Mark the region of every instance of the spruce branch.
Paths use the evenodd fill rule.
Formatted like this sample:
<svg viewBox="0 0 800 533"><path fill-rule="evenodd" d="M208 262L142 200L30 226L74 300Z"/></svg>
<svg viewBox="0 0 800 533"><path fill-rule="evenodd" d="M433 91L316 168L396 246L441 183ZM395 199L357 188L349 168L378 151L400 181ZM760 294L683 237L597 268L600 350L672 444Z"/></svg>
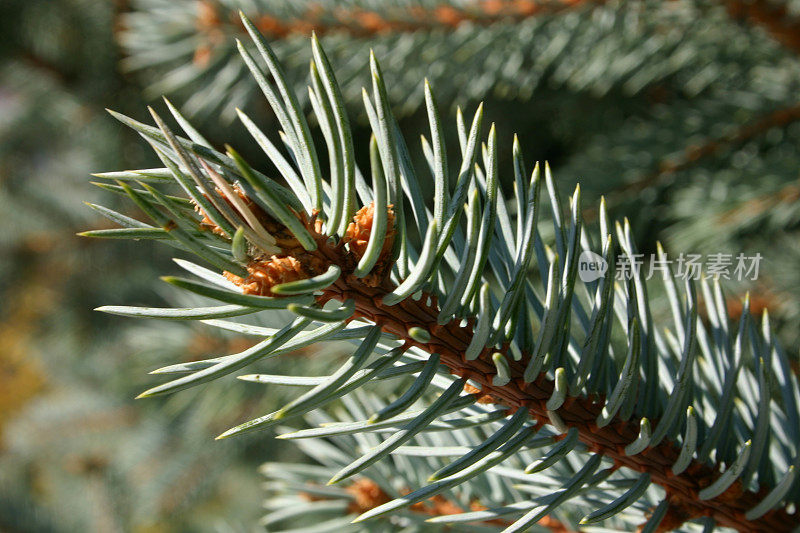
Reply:
<svg viewBox="0 0 800 533"><path fill-rule="evenodd" d="M391 498L376 481L366 477L362 477L343 487L344 493L326 493L324 484L319 483L319 476L308 476L306 484L311 491L295 493L299 499L309 502L335 502L342 499L348 500L346 506L332 506L328 509L338 511L347 516L357 516L391 500ZM471 522L490 526L505 527L511 525L513 521L501 518L488 518L482 521L478 516L489 509L477 500L471 501L468 509L442 495L436 495L428 500L409 506L409 512L423 516L430 525L429 530L435 527L432 518L450 519L455 515L469 513L478 515ZM573 533L573 530L554 517L546 516L537 525L553 533ZM292 517L287 511L283 500L283 507L267 514L261 521L262 525L269 526ZM272 464L264 464L260 469L269 482L274 480L272 474L280 466ZM285 495L279 484L274 492L277 498ZM265 507L271 508L270 498L265 503ZM406 488L405 493L412 492ZM281 480L276 475L275 480Z"/></svg>
<svg viewBox="0 0 800 533"><path fill-rule="evenodd" d="M488 25L500 22L513 22L537 15L553 13L572 8L585 0L551 0L543 1L521 0L500 0L482 1L478 0L459 5L449 5L444 2L434 6L422 4L416 5L389 5L387 11L378 11L374 6L354 4L335 7L312 4L301 7L299 14L282 17L263 13L254 18L254 25L269 38L281 39L293 34L307 35L313 31L320 36L338 33L359 37L370 37L383 33L408 33L422 30L453 29L465 24ZM219 31L219 26L226 20L243 29L235 11L231 10L226 13L220 13L216 4L202 1L198 7L198 27L205 31Z"/></svg>
<svg viewBox="0 0 800 533"><path fill-rule="evenodd" d="M607 194L606 198L612 205L620 199L660 184L666 181L675 174L700 164L705 159L713 156L723 151L735 148L765 133L773 128L784 128L800 120L800 105L795 105L773 111L766 115L734 129L724 135L688 146L676 155L667 158L658 163L655 171L642 175L639 179L627 183ZM720 215L720 221L724 223L727 219L735 217L740 213L757 215L778 202L791 201L795 198L797 186L791 183L778 191L758 199L753 199ZM597 214L597 209L587 209L584 215L593 219Z"/></svg>
<svg viewBox="0 0 800 533"><path fill-rule="evenodd" d="M721 4L708 0L684 0L677 2L532 1L528 0L440 1L414 0L400 4L392 0L322 3L311 0L268 0L215 2L135 0L131 12L121 15L117 38L126 53L122 69L140 74L151 97L170 94L187 114L201 118L221 109L224 119L235 120L237 108L252 110L257 88L237 58L236 41L247 37L235 11L242 9L252 18L254 26L270 37L301 100L306 97L305 78L310 57L300 36L316 31L331 56L351 112L359 112L361 80L360 63L351 59L371 49L384 55L391 52L393 60L384 65L395 81L389 92L395 115L408 115L420 109L426 100L417 80L427 76L436 87L441 102L476 102L487 98L524 101L551 89L596 97L618 94L642 95L654 87L664 86L679 95L690 95L741 86L742 80L763 81L775 75L782 85L793 86L786 73L797 69L775 53L766 62L763 56L749 54L773 43L769 37L734 24ZM708 68L708 50L720 51L713 68ZM432 65L425 72L417 66L421 64Z"/></svg>
<svg viewBox="0 0 800 533"><path fill-rule="evenodd" d="M320 255L306 260L334 263L342 269L343 275L316 298L321 307L330 299L341 301L355 300L355 311L351 318L380 325L382 330L404 341L404 346L415 346L430 354L440 354L442 362L451 374L469 379L479 386L479 394L490 397L495 403L510 407L511 412L526 408L533 419L542 424L552 422L553 411L547 408L547 403L554 395L554 382L544 371L532 381L523 379L524 363L532 354L523 353L521 360L509 362L511 378L507 384L497 387L494 382L497 370L490 357L495 348L485 348L475 360L467 361L464 357L474 330L451 322L445 325L438 324L436 318L440 312L435 295L423 293L418 301L406 299L397 307L385 305L382 300L396 289L396 285L385 278L379 287L367 286L352 274L352 260L342 247L323 249L327 235L315 235ZM634 442L639 434L639 422L616 418L602 428L597 423L606 399L599 395L588 397L582 396L567 396L555 414L566 427L578 428L579 438L589 449L612 459L615 465L650 474L651 480L665 488L670 505L670 513L685 520L711 515L720 525L743 531L785 531L792 518L784 512L776 511L753 523L744 518L745 513L767 495L765 489L757 494L746 491L740 482L734 482L713 501L704 501L698 498L700 491L718 477L713 467L694 459L681 475L674 475L671 470L680 452L674 442L666 440L637 455L629 456L622 450L630 443ZM419 342L407 333L414 327L431 332L430 342ZM508 352L507 343L499 351ZM653 419L650 424L655 427L659 420Z"/></svg>
<svg viewBox="0 0 800 533"><path fill-rule="evenodd" d="M255 41L260 61L241 46L242 57L279 120L287 158L242 114L242 121L288 183L288 189L252 167L230 146L225 155L213 149L172 105L168 109L190 139L176 136L154 110L155 128L115 114L151 144L166 168L109 175L157 225L151 226L106 209L102 212L128 229L155 231L177 248L195 253L215 270L185 262L180 265L202 281L168 276L171 285L226 304L215 308L173 309L109 308L115 314L176 319L204 319L223 328L256 335L262 340L240 353L166 367L155 372L181 376L144 392L141 397L171 393L217 379L289 350L323 341L352 339L359 347L334 374L317 378L246 375L245 381L291 383L312 388L282 408L225 431L219 439L268 428L361 393L361 388L382 380L417 376L405 392L364 420L308 430L317 437L393 428L392 434L338 466L329 483L340 482L374 468L441 425L443 415L453 414L452 425L478 425L487 434L469 451L433 474L424 486L361 513L356 522L394 514L484 474L539 447L550 446L549 452L531 457L527 468L502 477L535 476L555 468L557 483L547 498L514 501L516 518L504 531L522 531L557 511L565 501L595 496L619 469L629 474L609 501L589 508L584 521L609 520L641 501L653 484L664 492L644 529L663 530L702 519L741 531L790 531L798 493L794 481L798 460L800 388L765 316L760 330L753 322L746 299L737 329L730 326L719 280L701 279L699 286L708 305L709 326L698 320L696 288L690 280L681 292L671 277L664 278L674 327L656 325L644 276L638 271L624 283L616 283L614 263L637 255L629 224L611 224L601 203L599 248L607 269L593 282L578 279L579 255L592 250L590 233L582 224L580 186L564 205L548 166L535 166L529 176L517 145L513 151L515 196L508 204L500 187L497 134L493 124L482 143L482 105L467 128L463 113L457 118L462 157L457 171L448 177L435 101L426 91L434 150L429 150L429 165L436 192L432 213L428 210L400 128L391 113L387 82L374 55L370 57L371 90L362 93L373 136L370 145L370 184L357 168L347 172L348 133L334 73L316 39L311 91L331 163L330 182L324 181L306 117L267 41L243 14L243 23ZM295 317L282 327L270 330L223 318L284 308ZM139 178L149 175L171 175L190 196L198 214ZM545 244L539 226L552 223L552 245ZM518 205L517 220L511 218L509 205ZM344 201L358 195L363 207ZM140 192L125 182L139 180ZM422 410L411 410L425 396Z"/></svg>

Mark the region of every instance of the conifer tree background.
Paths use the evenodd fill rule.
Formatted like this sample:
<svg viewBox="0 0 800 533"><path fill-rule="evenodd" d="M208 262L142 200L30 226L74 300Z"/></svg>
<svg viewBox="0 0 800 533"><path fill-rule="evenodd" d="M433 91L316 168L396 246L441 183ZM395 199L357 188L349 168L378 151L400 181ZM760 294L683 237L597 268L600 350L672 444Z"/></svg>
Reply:
<svg viewBox="0 0 800 533"><path fill-rule="evenodd" d="M659 240L669 253L762 253L761 275L756 283L725 282L727 312L736 321L746 289L755 318L766 308L796 374L800 309L800 186L797 181L800 168L800 11L789 1L545 2L518 0L290 2L133 0L130 4L65 0L3 3L0 96L0 206L3 210L0 330L0 528L24 531L181 529L252 530L260 514L257 465L263 461L323 463L324 467L263 467L269 483L267 510L296 513L267 515L268 527L284 527L311 508L331 513L336 527L413 487L398 487L384 464L384 479L350 486L345 494L322 486L348 460L334 450L303 443L305 456L263 434L211 444L210 439L231 425L276 409L297 394L278 387L255 388L216 382L162 401L131 401L134 395L154 383L145 373L166 364L234 353L253 344L249 337L200 325L119 320L88 311L107 302L192 308L201 302L153 284L156 275L175 272L170 249L147 242L95 242L73 237L75 232L103 224L82 201L96 202L139 216L115 195L86 185L88 172L162 166L134 133L118 125L102 111L105 106L146 121L145 105L165 93L200 129L215 148L231 141L257 170L271 166L234 121L239 106L271 137L279 127L236 50L234 38L248 39L237 13L242 8L268 38L305 107L311 29L317 31L343 89L361 170L368 171L370 127L361 105L361 86L369 87L369 49L380 59L391 105L418 169L428 165L415 139L429 133L422 78L429 77L439 100L450 161L460 161L454 115L460 105L469 119L478 101L484 101L484 124L497 124L497 145L509 148L515 131L526 162L549 160L563 195L581 182L586 224L597 224L599 195L605 195L611 219L627 217L640 253L654 253ZM483 507L510 502L491 478L485 484L416 506L411 512L426 519L469 509L479 493ZM270 374L327 375L338 360L328 346L269 363ZM365 419L379 400L364 395L331 414L309 415L311 423ZM572 513L560 510L541 523L554 530L576 521ZM391 460L408 470L419 451L410 446ZM414 446L470 446L434 436ZM511 169L511 150L500 150L498 166ZM709 304L701 293L698 314L709 322ZM666 297L655 290L653 308L665 310ZM351 454L355 445L339 438L332 443ZM499 184L507 199L513 197L511 180ZM638 525L620 517L619 530ZM614 497L597 494L600 504Z"/></svg>

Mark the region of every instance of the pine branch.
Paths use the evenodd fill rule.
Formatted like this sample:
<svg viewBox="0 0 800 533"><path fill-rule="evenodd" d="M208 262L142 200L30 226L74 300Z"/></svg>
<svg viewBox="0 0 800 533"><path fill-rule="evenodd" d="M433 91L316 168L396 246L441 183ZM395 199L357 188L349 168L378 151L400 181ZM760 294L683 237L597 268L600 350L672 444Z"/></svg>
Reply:
<svg viewBox="0 0 800 533"><path fill-rule="evenodd" d="M682 155L677 158L663 161L656 172L645 177L641 180L627 186L619 193L623 194L640 191L653 185L665 177L686 169L700 162L703 158L710 157L725 149L730 149L766 132L771 128L788 126L800 119L800 104L791 107L774 111L763 117L747 124L721 137L709 140L703 144L690 146L685 149Z"/></svg>
<svg viewBox="0 0 800 533"><path fill-rule="evenodd" d="M604 1L566 0L479 0L452 3L447 0L434 4L420 0L399 5L392 1L378 3L355 0L330 5L304 0L288 4L279 1L261 0L255 3L237 2L222 4L210 1L182 0L165 6L156 0L138 0L134 12L122 16L118 38L129 55L123 61L123 69L144 72L151 84L148 91L155 95L174 92L181 97L188 82L207 76L215 79L209 86L238 90L237 101L222 110L224 115L233 120L235 107L244 108L249 102L252 82L231 59L236 53L232 43L247 36L236 11L243 8L252 18L256 27L288 50L295 47L292 37L314 33L326 40L350 39L358 47L382 47L377 38L390 48L396 48L396 43L409 38L431 42L429 50L440 47L442 40L453 40L464 60L458 62L469 67L469 57L484 56L483 48L464 43L462 33L480 31L488 35L513 31L517 24L540 18L549 19L571 10L589 11ZM219 102L200 93L191 94L183 107L188 114L204 115L218 107ZM512 86L529 84L515 76L510 66L498 73L505 79L506 92L531 90ZM393 95L397 103L404 103L408 112L417 109L422 100L421 95L406 93ZM296 56L299 61L287 66L292 77L300 77L307 68L307 57ZM360 87L354 83L344 86L347 92L357 99ZM347 55L333 58L338 69L347 66ZM476 90L482 93L492 88L482 83ZM342 78L347 79L355 75L344 72Z"/></svg>
<svg viewBox="0 0 800 533"><path fill-rule="evenodd" d="M391 497L373 480L366 478L361 478L345 487L344 490L353 496L353 502L345 509L348 513L359 515L387 502L391 501ZM456 503L440 495L437 495L428 500L412 505L408 510L429 517L446 516L463 513L466 511ZM539 525L554 533L575 533L556 518L548 516L539 521ZM314 494L300 492L298 496L309 501L324 501L328 498ZM505 527L511 525L512 521L501 519L491 519L484 521L485 524ZM475 500L470 506L470 511L482 511L488 509ZM322 489L324 485L310 486L316 489ZM410 493L410 488L405 492Z"/></svg>
<svg viewBox="0 0 800 533"><path fill-rule="evenodd" d="M605 427L598 427L596 423L606 402L603 396L567 396L559 410L550 411L546 405L554 393L554 383L544 371L531 381L524 379L525 364L532 354L524 353L520 361L510 361L510 382L502 386L493 384L497 370L491 358L493 352L507 353L509 348L507 343L498 350L486 346L475 360L467 361L464 355L474 335L472 325L462 326L453 322L441 326L436 319L441 312L434 295L423 293L418 302L407 298L395 307L379 303L398 287L386 278L376 287L369 286L353 275L353 257L342 246L330 247L327 234L314 234L318 250L299 260L305 265L316 265L315 271L331 264L341 267L342 277L316 297L320 308L331 299L341 302L355 300L355 312L349 320L362 320L379 325L383 331L403 340L406 347L415 346L430 354L439 354L451 374L471 380L480 386L479 394L491 397L495 403L508 406L513 413L518 409L528 409L532 418L544 424L557 415L559 424L578 429L580 439L590 450L612 459L615 465L650 474L651 480L666 489L670 515L681 522L711 515L721 525L741 531L789 532L792 519L784 510L774 510L753 523L745 519L744 514L766 496L767 490L763 489L757 493L748 492L740 482L735 482L714 500L704 501L698 497L699 492L719 477L713 467L696 460L680 475L674 475L670 470L680 454L680 447L667 440L635 456L628 456L623 451L626 445L636 440L640 430L638 420L630 421L617 416ZM430 333L431 341L422 343L408 334L415 327ZM653 418L650 425L657 426L659 421Z"/></svg>
<svg viewBox="0 0 800 533"><path fill-rule="evenodd" d="M359 449L372 446L374 434L335 434L319 444L305 440L310 430L295 431L290 429L278 438L295 440L312 463L292 464L273 462L263 464L260 470L266 480L267 497L263 506L267 510L261 524L280 531L284 522L297 529L299 517L312 518L307 524L343 523L359 532L367 533L385 526L396 528L401 524L409 530L428 533L453 531L474 532L496 531L512 526L515 516L534 506L536 501L546 501L552 490L557 490L559 483L551 477L520 473L516 480L531 483L518 490L533 490L530 501L513 503L519 496L513 488L506 490L497 481L503 482L506 474L489 471L474 478L468 486L460 486L446 494L441 493L412 504L403 515L367 523L360 528L349 520L389 502L396 497L414 495L409 487L416 483L417 472L425 471L440 458L460 455L471 448L464 446L456 427L447 427L459 419L437 421L438 432L429 433L396 450L384 461L369 468L353 482L333 487L324 484L327 479L359 453ZM335 410L332 419L321 413L310 413L307 422L332 429L337 426L352 426L352 417L359 418L393 388L385 387L374 393L359 393L343 402L343 408ZM535 529L564 533L573 531L562 518L572 515L571 510L585 503L573 501L570 510L558 509L542 518ZM522 450L503 465L508 472L523 466L532 459L529 451ZM642 514L635 512L616 525L622 530L631 530L641 519ZM490 439L497 427L476 426L472 436L477 443L483 433ZM600 499L609 498L603 489L597 489L591 498ZM575 474L567 467L560 470L561 475ZM626 480L614 478L613 484Z"/></svg>
<svg viewBox="0 0 800 533"><path fill-rule="evenodd" d="M387 11L379 11L373 8L347 4L333 8L319 4L312 4L302 7L300 14L284 17L263 13L254 18L253 22L260 32L271 38L282 39L295 34L306 36L313 32L320 36L341 33L352 37L365 38L387 33L408 33L441 29L454 29L466 23L485 26L500 22L515 22L542 14L557 13L588 2L584 0L552 0L544 1L522 0L477 0L463 5L451 5L444 2L434 8L423 5L389 6ZM223 22L233 23L244 34L244 29L235 10L220 12L218 5L210 1L199 2L197 24L198 30L209 36L211 41L217 41ZM206 52L199 52L200 57L206 57ZM591 0L591 3L603 3L597 0Z"/></svg>
<svg viewBox="0 0 800 533"><path fill-rule="evenodd" d="M774 128L782 128L800 120L800 104L777 110L739 127L725 135L686 147L679 155L662 160L655 171L644 175L639 179L625 184L606 195L609 200L613 204L623 198L662 183L678 172L694 167L704 160L722 152L736 147ZM791 200L796 191L795 185L790 185L774 195L767 195L763 200L769 208L771 198L776 198L780 201L785 196ZM764 210L759 208L760 200L754 199L741 206L741 210L748 211L753 208L760 212ZM594 218L598 211L588 208L585 213L590 218ZM740 208L735 208L731 213L722 215L722 217L735 216Z"/></svg>
<svg viewBox="0 0 800 533"><path fill-rule="evenodd" d="M762 216L766 212L782 204L792 204L800 200L800 184L796 183L791 183L777 190L746 201L739 205L727 210L718 216L719 222L724 224L731 223L739 223Z"/></svg>
<svg viewBox="0 0 800 533"><path fill-rule="evenodd" d="M255 85L236 59L235 40L244 36L241 25L232 13L239 7L252 17L256 26L273 38L276 50L284 59L289 81L304 99L304 80L309 58L298 36L315 28L329 51L348 103L359 102L361 81L357 63L351 59L371 50L394 57L386 67L396 81L388 93L398 115L410 115L425 102L417 80L427 75L436 86L442 102L469 102L490 98L525 101L550 90L596 97L618 94L632 97L657 84L666 84L678 94L694 96L700 92L737 87L757 73L758 81L778 76L782 85L790 86L795 68L773 49L766 61L761 51L773 44L770 38L733 23L721 5L703 0L627 2L498 0L479 2L413 0L409 2L350 0L330 9L310 0L287 3L278 0L234 1L219 5L183 0L165 3L158 0L136 0L132 12L122 15L117 36L127 56L122 63L123 70L140 73L151 97L170 94L187 114L204 118L219 110L227 121L236 119L235 108L252 110ZM707 59L709 50L718 55L710 68ZM427 71L421 71L420 64L432 65Z"/></svg>
<svg viewBox="0 0 800 533"><path fill-rule="evenodd" d="M516 138L513 148L516 220L511 218L499 184L497 133L494 124L481 144L482 105L467 128L462 114L457 117L461 159L452 190L437 102L427 82L424 91L432 136L422 144L435 185L432 211L426 205L403 138L391 113L386 83L374 54L370 59L372 92L362 92L373 135L370 145L371 189L357 167L342 94L329 61L315 38L309 97L327 148L330 181L325 181L307 119L273 51L252 23L242 16L262 63L241 45L240 53L279 121L287 158L243 112L239 117L289 185L287 189L251 167L233 148L219 154L171 104L170 112L190 139L178 137L154 110L155 128L115 115L150 142L165 168L105 174L155 222L155 227L100 207L102 212L138 237L149 235L200 256L214 271L184 261L179 264L202 281L167 276L166 282L226 305L186 309L102 308L115 314L168 319L203 319L226 329L257 335L261 341L240 353L162 368L155 373L183 375L142 393L140 397L168 394L226 376L262 359L325 340L355 339L360 346L338 370L326 377L247 375L245 381L313 387L278 410L228 430L219 439L262 429L315 410L380 379L418 374L404 394L342 432L396 423L400 428L334 473L330 484L358 475L433 427L439 416L455 411L468 423L463 410L492 399L505 418L499 429L491 412L479 409L479 424L494 432L473 449L434 473L426 486L363 513L355 521L380 518L457 486L513 457L537 434L552 449L525 469L532 475L547 468L565 468L559 486L542 505L528 507L505 531L524 530L582 491L595 492L620 466L642 475L625 481L627 490L584 518L587 523L611 518L639 500L652 482L667 494L648 520L647 528L672 527L703 517L740 531L789 531L792 520L785 507L794 501L800 392L765 315L760 332L753 326L746 300L737 333L729 326L721 286L700 280L709 311L710 330L697 317L697 298L691 281L681 296L671 276L664 279L675 330L655 326L645 279L639 271L622 283L615 283L616 241L621 248L620 261L636 255L628 224L612 227L601 205L600 232L605 269L596 280L577 282L578 256L591 250L589 233L582 227L579 187L570 198L566 216L548 166L534 168L529 181ZM286 309L296 317L280 329L261 328L220 318ZM158 182L172 179L189 195L197 210L159 191ZM538 225L549 198L553 248L544 244ZM409 411L433 384L445 390L421 411ZM590 455L578 468L566 459L580 442ZM535 261L543 283L544 299L528 273ZM612 465L598 472L603 459ZM364 207L356 210L356 193ZM309 431L319 436L330 428Z"/></svg>

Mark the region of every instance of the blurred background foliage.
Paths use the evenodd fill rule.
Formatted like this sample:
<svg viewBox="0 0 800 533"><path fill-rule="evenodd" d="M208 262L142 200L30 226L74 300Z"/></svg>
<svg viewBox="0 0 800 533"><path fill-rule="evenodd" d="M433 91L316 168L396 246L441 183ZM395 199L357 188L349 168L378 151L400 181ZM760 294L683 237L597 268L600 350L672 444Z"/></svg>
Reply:
<svg viewBox="0 0 800 533"><path fill-rule="evenodd" d="M147 105L164 93L196 120L214 145L232 141L252 161L267 166L231 119L234 107L244 107L268 129L272 119L239 61L234 39L243 33L234 16L241 7L272 40L303 95L310 52L307 36L313 28L321 36L355 111L358 106L370 47L379 56L414 159L422 161L416 134L427 133L421 79L428 75L445 110L486 101L487 120L499 123L500 146L509 146L512 133L518 131L527 161L549 159L565 191L581 181L590 222L601 193L606 196L612 217L629 217L641 252L652 253L660 240L672 257L685 253L763 254L758 281L727 284L733 316L746 289L752 291L755 312L768 308L793 359L798 357L800 302L800 2L777 0L580 1L486 0L343 1L221 0L3 0L0 4L0 402L0 531L249 531L256 527L261 496L256 465L265 460L303 460L297 452L263 437L210 442L221 430L274 402L285 391L217 383L164 400L132 401L149 382L147 371L167 363L227 353L251 341L198 326L136 323L91 312L100 304L188 304L156 281L156 275L176 271L169 250L156 245L90 241L74 236L78 230L106 225L83 201L118 207L116 197L89 185L89 172L154 166L142 143L104 112L105 106L144 119ZM308 350L271 361L272 369L325 366L340 353L335 349L323 354ZM367 125L355 115L356 135L367 139ZM510 151L499 164L509 170Z"/></svg>

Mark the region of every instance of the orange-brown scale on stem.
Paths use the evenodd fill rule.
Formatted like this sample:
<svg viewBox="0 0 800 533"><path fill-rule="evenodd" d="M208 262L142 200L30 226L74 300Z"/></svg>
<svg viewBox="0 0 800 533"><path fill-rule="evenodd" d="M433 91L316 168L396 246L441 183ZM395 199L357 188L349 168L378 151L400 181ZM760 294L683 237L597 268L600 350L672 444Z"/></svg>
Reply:
<svg viewBox="0 0 800 533"><path fill-rule="evenodd" d="M203 209L192 199L192 203L194 206L194 210L202 216L202 218L199 223L199 229L202 231L210 231L217 235L225 236L226 234L221 228L214 223ZM224 198L221 192L217 190L220 196Z"/></svg>
<svg viewBox="0 0 800 533"><path fill-rule="evenodd" d="M270 255L264 254L253 259L247 266L248 275L245 279L225 271L225 276L242 289L245 294L252 294L262 296L280 296L272 293L271 288L276 285L306 279L323 272L329 267L329 261L325 258L312 252L306 251L289 231L280 226L265 213L259 209L256 213L263 225L276 239L276 243L283 251L279 254ZM309 219L303 213L297 216L303 222L307 229L318 242L323 242L326 237L321 233L322 227L322 222L316 218L316 213Z"/></svg>
<svg viewBox="0 0 800 533"><path fill-rule="evenodd" d="M251 261L246 267L249 274L245 279L225 271L225 277L241 288L244 294L263 296L276 296L270 290L276 285L306 279L310 276L301 263L295 258L291 256L280 257L273 255L268 258Z"/></svg>
<svg viewBox="0 0 800 533"><path fill-rule="evenodd" d="M479 397L476 402L480 404L493 404L497 401L492 397L487 394ZM483 391L467 383L464 387L464 391L468 394L479 394Z"/></svg>
<svg viewBox="0 0 800 533"><path fill-rule="evenodd" d="M375 209L374 202L362 207L355 214L352 222L348 225L344 239L348 244L351 252L355 254L359 260L365 253L372 230L373 226ZM395 217L392 204L389 204L387 214L387 232L385 241L381 250L381 255L386 255L391 251L395 237L394 222Z"/></svg>
<svg viewBox="0 0 800 533"><path fill-rule="evenodd" d="M376 483L368 478L359 478L344 489L354 498L348 508L348 513L361 514L390 501L391 499L385 491Z"/></svg>
<svg viewBox="0 0 800 533"><path fill-rule="evenodd" d="M355 257L357 262L362 258L366 250L373 227L374 221L375 208L374 202L359 209L353 217L353 221L348 226L343 240L348 246L350 251ZM387 227L385 239L377 261L370 273L360 280L369 287L378 287L389 275L392 268L391 253L396 235L395 226L395 217L392 204L388 204L387 214Z"/></svg>
<svg viewBox="0 0 800 533"><path fill-rule="evenodd" d="M226 271L225 277L241 288L244 294L263 296L279 296L272 293L271 288L276 285L305 279L324 271L328 267L321 258L306 251L290 231L271 216L247 195L237 183L231 187L262 226L275 238L276 244L282 251L277 254L262 254L253 258L247 265L248 276L241 277ZM296 214L316 240L324 240L322 233L322 221L317 219L316 213L309 218L304 214ZM216 234L224 235L223 231L217 226L199 206L195 204L195 210L203 216L200 222L200 229L209 230ZM218 187L215 191L219 200L223 201L234 211L239 211Z"/></svg>

